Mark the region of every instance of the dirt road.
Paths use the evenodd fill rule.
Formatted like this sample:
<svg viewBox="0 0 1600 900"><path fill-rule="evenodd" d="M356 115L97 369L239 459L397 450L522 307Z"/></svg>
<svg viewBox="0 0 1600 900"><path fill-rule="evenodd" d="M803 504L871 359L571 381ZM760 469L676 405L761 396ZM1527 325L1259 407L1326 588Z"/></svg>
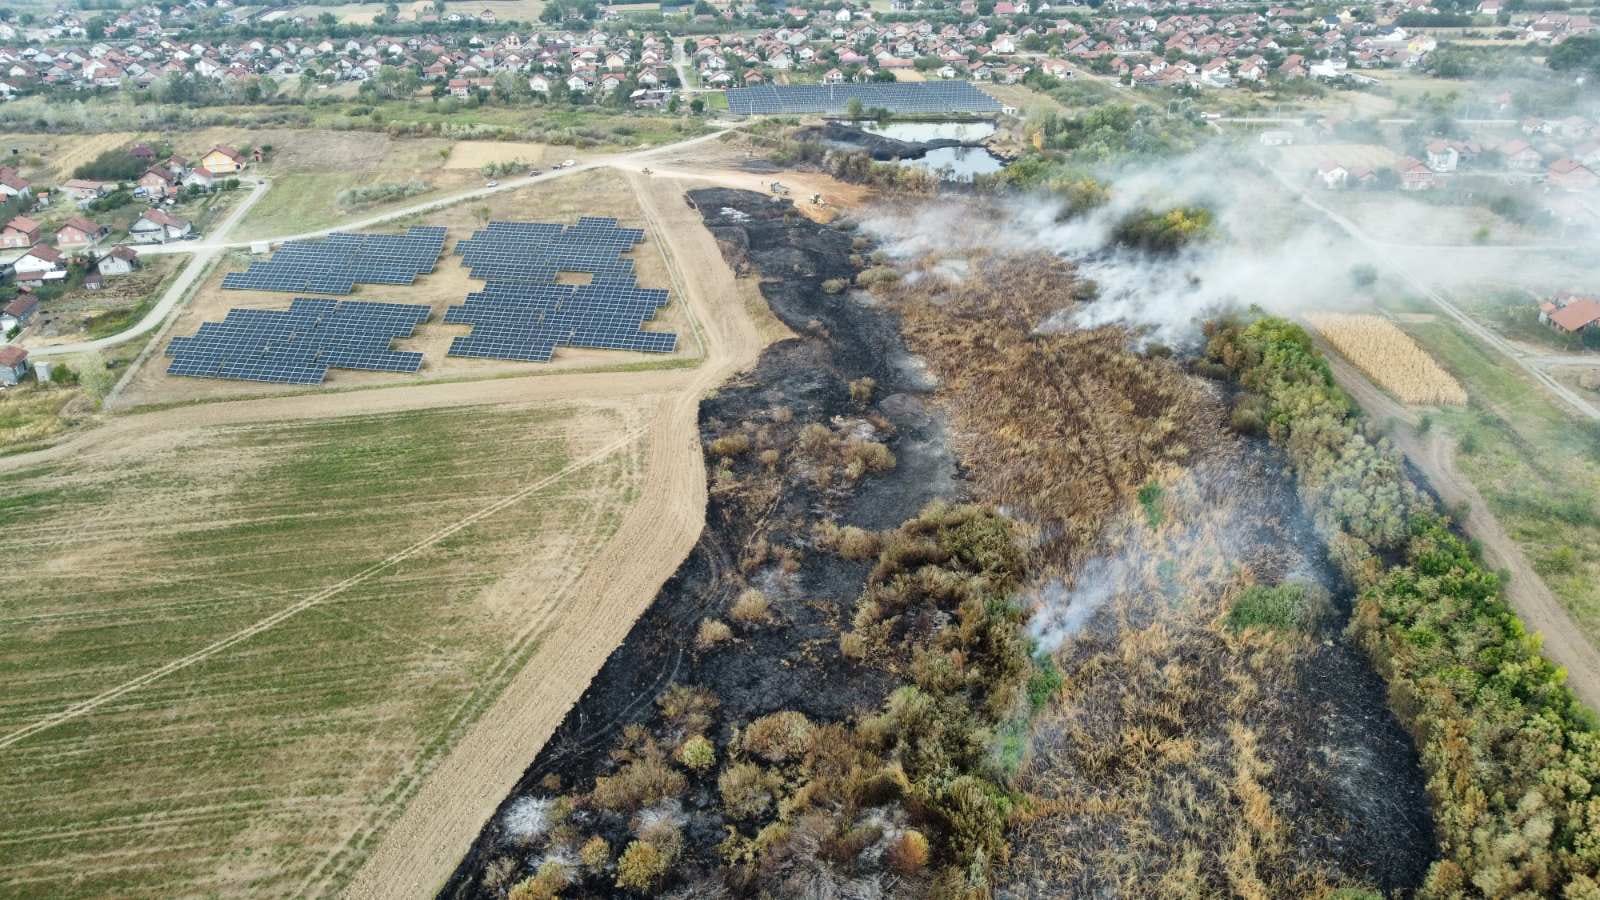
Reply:
<svg viewBox="0 0 1600 900"><path fill-rule="evenodd" d="M706 348L705 364L691 372L681 390L663 396L644 437L645 492L626 515L616 534L584 571L570 594L592 608L592 615L564 620L496 701L430 775L357 874L346 895L353 898L433 897L470 847L472 840L664 583L690 551L703 525L707 491L697 423L699 399L735 372L754 363L763 345L758 331L742 307L734 277L709 232L681 198L690 185L680 178L633 176L652 239L662 242L676 293L690 305Z"/></svg>
<svg viewBox="0 0 1600 900"><path fill-rule="evenodd" d="M1324 347L1337 382L1349 392L1368 415L1378 421L1392 420L1394 426L1390 431L1393 441L1448 506L1467 508L1464 530L1482 544L1484 557L1491 566L1510 571L1511 577L1504 593L1530 632L1542 636L1545 655L1567 670L1568 682L1581 701L1592 708L1600 709L1600 652L1585 638L1565 608L1543 582L1520 549L1501 526L1474 485L1455 468L1452 439L1436 427L1423 434L1418 434L1419 417L1376 387L1342 357Z"/></svg>

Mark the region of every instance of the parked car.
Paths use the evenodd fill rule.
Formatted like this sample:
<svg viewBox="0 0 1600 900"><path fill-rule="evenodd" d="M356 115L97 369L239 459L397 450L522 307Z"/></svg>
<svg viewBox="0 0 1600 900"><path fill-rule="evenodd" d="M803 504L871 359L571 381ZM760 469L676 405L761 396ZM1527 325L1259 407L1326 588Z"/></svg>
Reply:
<svg viewBox="0 0 1600 900"><path fill-rule="evenodd" d="M492 179L487 182L486 186L490 188L498 187L499 183L497 180Z"/></svg>

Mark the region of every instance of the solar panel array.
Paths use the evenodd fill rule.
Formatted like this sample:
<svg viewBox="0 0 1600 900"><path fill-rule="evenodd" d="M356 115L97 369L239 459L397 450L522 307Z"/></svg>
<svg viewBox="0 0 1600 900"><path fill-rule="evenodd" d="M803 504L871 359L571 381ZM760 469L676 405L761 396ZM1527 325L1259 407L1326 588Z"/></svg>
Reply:
<svg viewBox="0 0 1600 900"><path fill-rule="evenodd" d="M966 113L999 113L1002 107L999 102L967 81L916 82L822 85L762 85L731 89L726 92L731 115L815 114L846 114L851 100L858 100L865 109L883 108L895 113L923 114Z"/></svg>
<svg viewBox="0 0 1600 900"><path fill-rule="evenodd" d="M285 242L269 260L252 263L245 272L228 273L221 285L227 289L343 294L349 294L356 284L410 285L417 276L432 271L443 248L447 229L435 226L414 226L404 235L334 233L325 238Z"/></svg>
<svg viewBox="0 0 1600 900"><path fill-rule="evenodd" d="M173 358L167 372L174 375L297 384L321 384L329 368L415 373L421 366L422 353L391 350L392 339L409 336L432 312L428 305L296 298L288 310L231 309L222 322L203 322L195 336L173 337L165 352Z"/></svg>
<svg viewBox="0 0 1600 900"><path fill-rule="evenodd" d="M547 223L494 222L455 246L473 277L486 281L484 290L468 295L464 304L448 308L444 323L473 325L473 333L453 339L449 356L538 361L549 361L556 346L671 353L676 347L676 333L644 331L643 324L668 302L667 290L638 288L632 261L621 257L644 239L642 230L620 228L615 218L583 217L573 226ZM558 284L555 279L562 271L590 273L592 281L585 285Z"/></svg>

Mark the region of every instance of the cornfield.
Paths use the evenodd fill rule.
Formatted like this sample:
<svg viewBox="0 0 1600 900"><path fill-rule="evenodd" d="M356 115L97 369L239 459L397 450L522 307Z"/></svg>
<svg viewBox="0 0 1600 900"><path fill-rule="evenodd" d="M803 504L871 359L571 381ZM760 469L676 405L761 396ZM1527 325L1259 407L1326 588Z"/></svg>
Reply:
<svg viewBox="0 0 1600 900"><path fill-rule="evenodd" d="M1338 351L1375 382L1403 402L1410 405L1465 405L1467 394L1460 384L1407 335L1389 320L1375 315L1357 314L1314 313L1306 317L1311 326Z"/></svg>

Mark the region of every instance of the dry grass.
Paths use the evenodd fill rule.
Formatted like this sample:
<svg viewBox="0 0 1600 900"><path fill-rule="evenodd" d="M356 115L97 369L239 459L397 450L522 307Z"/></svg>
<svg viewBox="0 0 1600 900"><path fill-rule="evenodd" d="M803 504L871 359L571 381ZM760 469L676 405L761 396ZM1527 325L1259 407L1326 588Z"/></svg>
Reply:
<svg viewBox="0 0 1600 900"><path fill-rule="evenodd" d="M1458 382L1392 322L1378 315L1318 313L1307 315L1307 320L1318 333L1365 374L1398 399L1410 405L1466 405L1468 395Z"/></svg>

